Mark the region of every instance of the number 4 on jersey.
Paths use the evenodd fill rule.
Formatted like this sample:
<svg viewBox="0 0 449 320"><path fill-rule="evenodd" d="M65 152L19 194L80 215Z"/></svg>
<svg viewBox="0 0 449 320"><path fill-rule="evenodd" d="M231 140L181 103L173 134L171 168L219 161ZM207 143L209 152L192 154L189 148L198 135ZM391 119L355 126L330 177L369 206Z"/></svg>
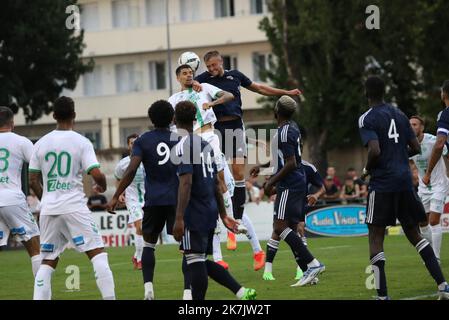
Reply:
<svg viewBox="0 0 449 320"><path fill-rule="evenodd" d="M393 139L394 139L395 143L399 143L399 134L397 132L396 124L394 119L392 119L391 122L390 127L388 133L388 138Z"/></svg>

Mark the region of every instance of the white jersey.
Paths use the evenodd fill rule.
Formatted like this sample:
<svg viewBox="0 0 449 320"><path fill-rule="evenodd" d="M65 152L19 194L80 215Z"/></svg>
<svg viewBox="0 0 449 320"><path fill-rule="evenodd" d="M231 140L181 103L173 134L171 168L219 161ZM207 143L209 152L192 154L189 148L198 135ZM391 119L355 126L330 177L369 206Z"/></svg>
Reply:
<svg viewBox="0 0 449 320"><path fill-rule="evenodd" d="M194 131L209 123L213 125L217 120L212 108L205 110L203 108L203 104L211 102L217 99L217 93L224 91L214 86L206 83L202 83L202 92L195 92L192 88L173 94L168 100L175 109L176 104L182 101L189 101L193 103L196 107L197 111L196 120L194 124Z"/></svg>
<svg viewBox="0 0 449 320"><path fill-rule="evenodd" d="M32 142L26 138L11 132L2 132L0 135L0 207L10 206L14 206L25 202L25 196L22 191L21 177L23 164L30 162L33 146Z"/></svg>
<svg viewBox="0 0 449 320"><path fill-rule="evenodd" d="M43 137L35 144L29 167L29 172L41 172L43 180L43 194L41 204L41 215L56 215L72 213L91 213L87 206L87 199L83 189L83 173L89 173L92 169L101 167L98 162L91 142L83 136L71 130L54 130Z"/></svg>
<svg viewBox="0 0 449 320"><path fill-rule="evenodd" d="M434 168L432 172L431 179L429 186L426 186L422 181L430 159L432 151L436 141L436 136L426 133L421 143L421 154L416 155L411 158L415 163L418 169L419 177L419 194L429 194L437 192L440 193L447 193L449 186L449 180L447 176L446 167L445 163L443 158L441 157ZM448 151L446 145L444 148L443 154L446 155Z"/></svg>
<svg viewBox="0 0 449 320"><path fill-rule="evenodd" d="M126 203L127 207L138 204L142 207L144 203L145 185L145 173L144 168L142 162L136 172L136 174L132 182L128 187L125 192ZM131 160L129 156L128 156L120 160L115 169L115 177L119 180L121 180Z"/></svg>

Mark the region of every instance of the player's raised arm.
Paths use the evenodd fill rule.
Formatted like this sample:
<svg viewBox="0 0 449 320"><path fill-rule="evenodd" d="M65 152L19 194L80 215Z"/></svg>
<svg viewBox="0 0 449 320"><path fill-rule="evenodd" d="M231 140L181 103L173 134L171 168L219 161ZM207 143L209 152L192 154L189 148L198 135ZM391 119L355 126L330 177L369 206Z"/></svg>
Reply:
<svg viewBox="0 0 449 320"><path fill-rule="evenodd" d="M267 85L258 83L257 82L253 82L246 88L249 90L265 96L280 96L284 95L293 96L298 96L302 94L302 93L299 89L287 90L275 88Z"/></svg>
<svg viewBox="0 0 449 320"><path fill-rule="evenodd" d="M216 179L215 190L215 199L216 199L220 217L222 221L226 228L235 233L238 233L238 223L232 218L227 215L226 210L224 203L223 194L221 193L218 179Z"/></svg>

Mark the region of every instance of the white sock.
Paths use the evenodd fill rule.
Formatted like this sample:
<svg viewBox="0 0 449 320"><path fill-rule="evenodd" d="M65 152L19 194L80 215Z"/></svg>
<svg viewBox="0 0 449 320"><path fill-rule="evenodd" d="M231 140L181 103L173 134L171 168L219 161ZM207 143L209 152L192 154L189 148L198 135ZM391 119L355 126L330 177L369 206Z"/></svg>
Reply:
<svg viewBox="0 0 449 320"><path fill-rule="evenodd" d="M245 292L245 288L243 287L242 286L236 294L236 296L238 299L242 299L242 296L243 298Z"/></svg>
<svg viewBox="0 0 449 320"><path fill-rule="evenodd" d="M264 272L267 272L272 273L272 263L268 262L267 262L266 261L265 266Z"/></svg>
<svg viewBox="0 0 449 320"><path fill-rule="evenodd" d="M192 300L192 294L191 289L185 289L183 293L183 300Z"/></svg>
<svg viewBox="0 0 449 320"><path fill-rule="evenodd" d="M31 260L33 276L36 277L36 275L40 267L42 259L41 260L40 254L39 254L32 257L31 256Z"/></svg>
<svg viewBox="0 0 449 320"><path fill-rule="evenodd" d="M433 226L430 227L432 235L432 246L435 254L438 259L440 259L440 254L442 239L443 234L442 233L442 228L440 224Z"/></svg>
<svg viewBox="0 0 449 320"><path fill-rule="evenodd" d="M232 198L230 195L229 190L224 193L223 194L223 198L226 211L226 212L229 217L233 217L233 207Z"/></svg>
<svg viewBox="0 0 449 320"><path fill-rule="evenodd" d="M142 258L143 248L143 237L144 236L135 234L135 247L136 251L135 252L135 256L138 262L140 262Z"/></svg>
<svg viewBox="0 0 449 320"><path fill-rule="evenodd" d="M115 289L113 275L108 262L108 256L106 252L99 254L92 258L91 262L93 265L97 285L101 293L103 300L115 300Z"/></svg>
<svg viewBox="0 0 449 320"><path fill-rule="evenodd" d="M313 259L310 263L307 264L308 268L312 267L316 267L320 266L320 264L318 260L317 259Z"/></svg>
<svg viewBox="0 0 449 320"><path fill-rule="evenodd" d="M146 298L148 294L149 295L151 300L154 300L154 294L153 283L151 282L146 282L148 283L144 283L145 296Z"/></svg>
<svg viewBox="0 0 449 320"><path fill-rule="evenodd" d="M35 277L34 292L33 300L51 300L52 293L51 288L51 283L52 275L55 270L50 266L45 264L41 264Z"/></svg>
<svg viewBox="0 0 449 320"><path fill-rule="evenodd" d="M214 262L215 262L223 260L221 248L220 238L219 235L215 234L214 233L213 240L213 256Z"/></svg>
<svg viewBox="0 0 449 320"><path fill-rule="evenodd" d="M420 230L422 235L430 244L432 247L432 233L431 229L429 225L428 225L424 227L420 227Z"/></svg>
<svg viewBox="0 0 449 320"><path fill-rule="evenodd" d="M243 224L248 230L247 234L246 235L249 240L252 247L254 253L256 253L262 251L262 249L260 245L259 240L256 233L253 225L252 222L248 216L244 213L242 219Z"/></svg>

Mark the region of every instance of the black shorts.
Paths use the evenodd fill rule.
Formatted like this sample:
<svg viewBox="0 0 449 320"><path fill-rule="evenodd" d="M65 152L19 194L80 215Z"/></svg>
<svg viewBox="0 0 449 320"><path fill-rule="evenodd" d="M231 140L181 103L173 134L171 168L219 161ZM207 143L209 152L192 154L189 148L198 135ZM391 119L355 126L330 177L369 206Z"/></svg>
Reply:
<svg viewBox="0 0 449 320"><path fill-rule="evenodd" d="M144 214L142 225L142 232L145 234L160 234L166 224L167 229L167 233L171 235L173 231L173 227L175 219L176 211L176 206L151 206L143 208Z"/></svg>
<svg viewBox="0 0 449 320"><path fill-rule="evenodd" d="M216 122L214 125L215 129L219 131L220 143L221 149L227 159L243 158L247 156L247 151L246 136L244 126L242 119L230 120L232 121Z"/></svg>
<svg viewBox="0 0 449 320"><path fill-rule="evenodd" d="M213 244L214 229L212 229L208 232L190 231L189 229L185 228L183 237L180 246L180 250L184 252L184 254L203 254L210 255L212 254Z"/></svg>
<svg viewBox="0 0 449 320"><path fill-rule="evenodd" d="M297 224L301 221L301 217L304 217L304 212L305 192L292 191L288 189L278 190L274 206L274 219L287 221L290 225L293 224Z"/></svg>
<svg viewBox="0 0 449 320"><path fill-rule="evenodd" d="M413 227L418 226L419 223L427 220L424 208L418 196L415 191L389 192L382 192L370 191L368 197L365 223L370 225L381 226L396 226L396 220L399 220L403 227Z"/></svg>

